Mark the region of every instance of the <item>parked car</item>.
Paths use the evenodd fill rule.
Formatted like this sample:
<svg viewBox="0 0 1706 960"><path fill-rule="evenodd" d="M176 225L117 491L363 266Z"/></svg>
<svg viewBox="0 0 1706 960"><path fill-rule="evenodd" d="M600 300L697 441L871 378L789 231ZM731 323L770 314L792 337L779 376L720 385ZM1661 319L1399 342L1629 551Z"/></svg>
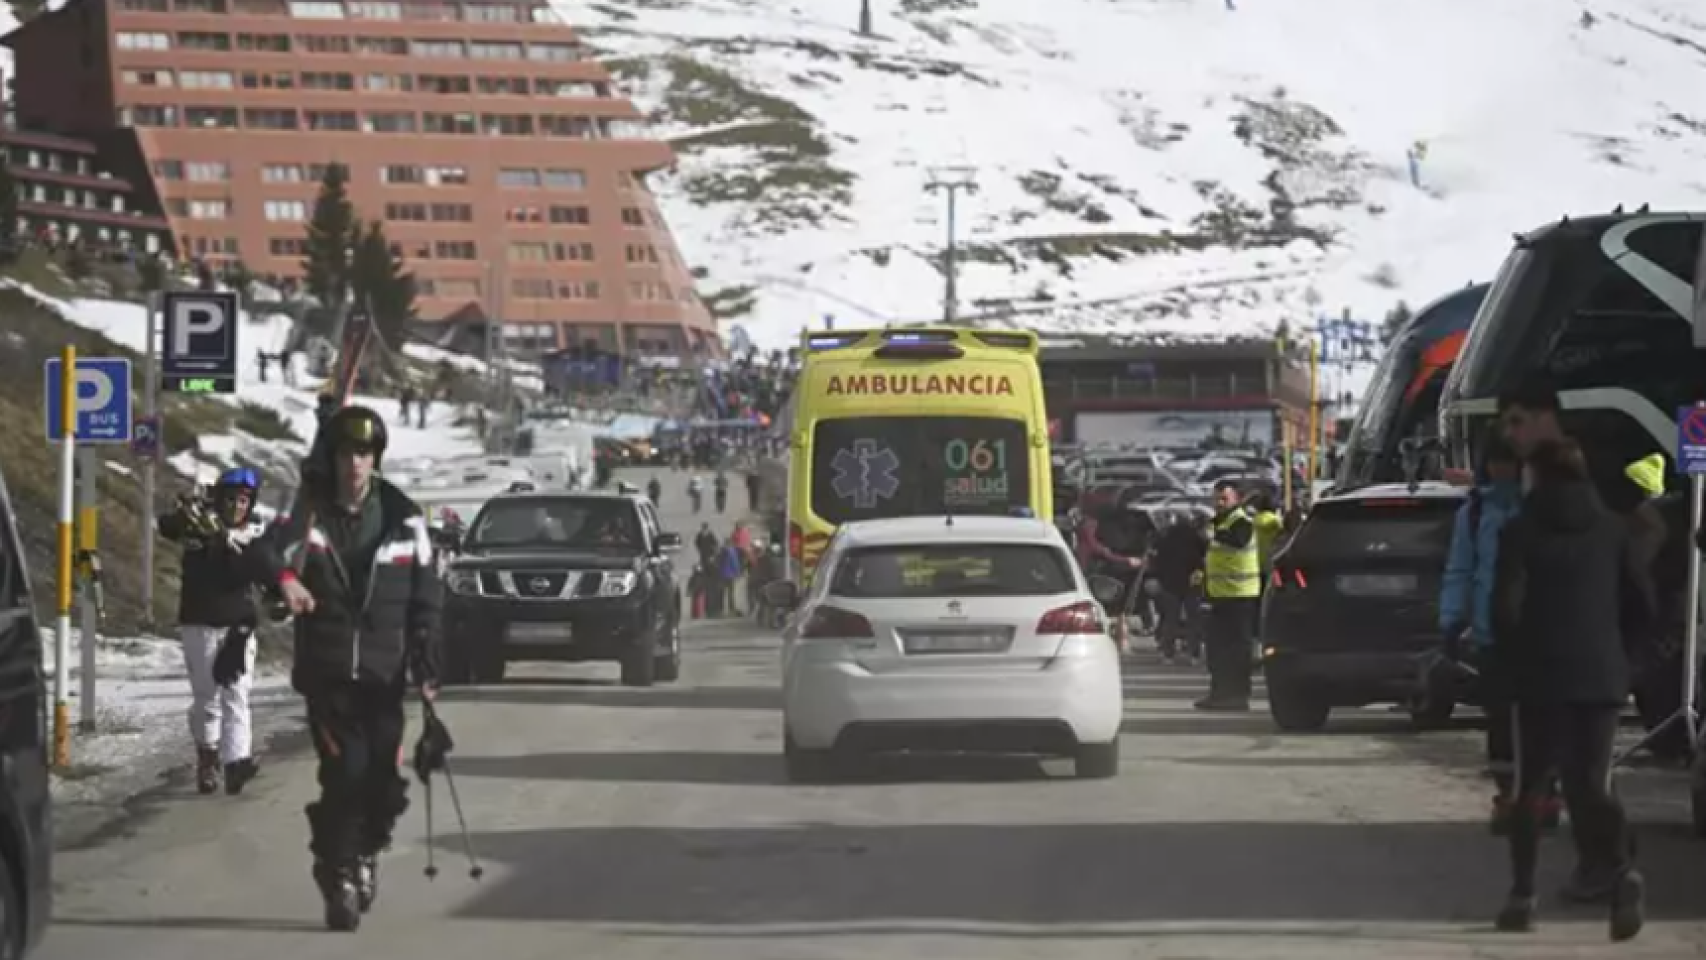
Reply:
<svg viewBox="0 0 1706 960"><path fill-rule="evenodd" d="M52 819L47 682L43 670L43 637L34 613L26 557L4 478L0 473L0 956L25 957L33 953L47 931L52 911Z"/></svg>

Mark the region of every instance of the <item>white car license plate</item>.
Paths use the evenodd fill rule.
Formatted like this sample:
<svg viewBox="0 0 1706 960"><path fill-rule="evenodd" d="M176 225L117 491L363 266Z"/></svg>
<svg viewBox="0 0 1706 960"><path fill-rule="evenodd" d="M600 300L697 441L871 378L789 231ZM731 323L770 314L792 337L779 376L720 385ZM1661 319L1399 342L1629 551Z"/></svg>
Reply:
<svg viewBox="0 0 1706 960"><path fill-rule="evenodd" d="M1011 646L1011 635L993 631L979 632L961 632L909 632L902 635L904 648L907 653L932 654L981 653L1005 652Z"/></svg>
<svg viewBox="0 0 1706 960"><path fill-rule="evenodd" d="M1337 584L1340 591L1348 595L1366 597L1398 597L1413 594L1418 588L1417 578L1413 575L1342 575L1337 578Z"/></svg>
<svg viewBox="0 0 1706 960"><path fill-rule="evenodd" d="M572 635L571 624L564 622L533 622L531 623L510 623L507 629L507 637L511 642L528 643L543 643L568 642Z"/></svg>

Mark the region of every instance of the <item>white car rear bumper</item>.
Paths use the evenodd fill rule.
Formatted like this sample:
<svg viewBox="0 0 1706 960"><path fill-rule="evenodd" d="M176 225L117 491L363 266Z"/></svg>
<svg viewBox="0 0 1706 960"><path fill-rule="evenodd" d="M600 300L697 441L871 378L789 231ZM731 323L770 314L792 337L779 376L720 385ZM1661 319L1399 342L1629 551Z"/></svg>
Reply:
<svg viewBox="0 0 1706 960"><path fill-rule="evenodd" d="M799 643L788 658L784 687L784 721L797 747L824 750L835 745L844 730L854 724L950 723L960 721L1036 721L1064 723L1079 743L1106 743L1117 739L1123 717L1123 694L1118 653L1110 639L1098 638L1084 650L1052 660L1045 668L957 669L949 666L876 673L867 670L840 644Z"/></svg>

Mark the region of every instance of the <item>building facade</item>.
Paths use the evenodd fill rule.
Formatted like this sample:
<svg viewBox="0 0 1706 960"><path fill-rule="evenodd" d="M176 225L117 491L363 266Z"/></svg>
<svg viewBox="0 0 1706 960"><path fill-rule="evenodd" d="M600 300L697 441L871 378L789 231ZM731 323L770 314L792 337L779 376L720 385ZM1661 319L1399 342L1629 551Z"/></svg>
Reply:
<svg viewBox="0 0 1706 960"><path fill-rule="evenodd" d="M172 239L170 223L159 213L158 200L146 186L115 174L106 158L123 149L121 144L110 145L104 150L95 142L16 128L9 120L0 124L0 156L17 191L18 237L49 246L68 245L81 246L95 253L120 258L135 254L170 254Z"/></svg>
<svg viewBox="0 0 1706 960"><path fill-rule="evenodd" d="M591 341L624 353L713 354L718 348L712 322L644 178L674 162L669 144L648 138L640 111L615 91L609 74L542 0L74 0L5 37L15 59L14 107L21 126L94 139L116 129L133 131L182 256L241 263L260 276L299 276L306 226L326 166L344 165L359 216L380 221L420 284L420 317L433 321L475 308L504 322L507 334L543 350Z"/></svg>

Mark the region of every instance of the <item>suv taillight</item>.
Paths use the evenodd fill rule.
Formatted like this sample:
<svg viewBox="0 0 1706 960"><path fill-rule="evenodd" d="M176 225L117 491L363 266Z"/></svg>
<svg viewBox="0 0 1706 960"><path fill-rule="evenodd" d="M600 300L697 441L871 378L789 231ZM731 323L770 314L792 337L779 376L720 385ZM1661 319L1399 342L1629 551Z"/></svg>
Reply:
<svg viewBox="0 0 1706 960"><path fill-rule="evenodd" d="M1099 634L1105 631L1097 605L1090 602L1080 602L1048 611L1040 619L1036 628L1038 633L1046 635L1073 634Z"/></svg>
<svg viewBox="0 0 1706 960"><path fill-rule="evenodd" d="M1307 589L1308 583L1304 571L1300 568L1289 568L1275 567L1271 573L1270 586L1274 589L1282 589L1293 585L1298 589Z"/></svg>
<svg viewBox="0 0 1706 960"><path fill-rule="evenodd" d="M848 610L829 606L821 606L816 608L802 626L798 635L803 640L869 639L874 636L870 622L863 616Z"/></svg>
<svg viewBox="0 0 1706 960"><path fill-rule="evenodd" d="M798 524L790 523L788 529L788 550L790 557L796 561L803 561L803 548L804 534L803 530Z"/></svg>

